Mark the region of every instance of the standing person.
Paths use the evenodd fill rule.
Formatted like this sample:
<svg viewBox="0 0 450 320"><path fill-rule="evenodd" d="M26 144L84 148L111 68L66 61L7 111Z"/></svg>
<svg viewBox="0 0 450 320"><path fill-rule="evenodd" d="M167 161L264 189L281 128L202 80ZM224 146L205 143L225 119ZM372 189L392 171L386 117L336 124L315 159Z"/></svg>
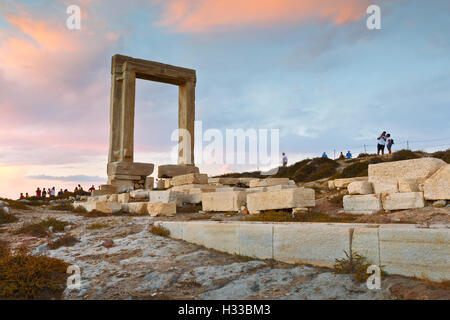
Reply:
<svg viewBox="0 0 450 320"><path fill-rule="evenodd" d="M26 193L25 197L28 198L30 197L28 193Z"/></svg>
<svg viewBox="0 0 450 320"><path fill-rule="evenodd" d="M36 195L37 197L41 197L41 191L39 187L38 187L36 191Z"/></svg>
<svg viewBox="0 0 450 320"><path fill-rule="evenodd" d="M283 158L282 156L282 161L283 167L286 167L288 162L288 159L284 152L282 154Z"/></svg>
<svg viewBox="0 0 450 320"><path fill-rule="evenodd" d="M42 195L43 198L45 198L47 194L46 190L47 189L43 188Z"/></svg>
<svg viewBox="0 0 450 320"><path fill-rule="evenodd" d="M21 194L20 192L20 199L24 199L25 197L22 192Z"/></svg>
<svg viewBox="0 0 450 320"><path fill-rule="evenodd" d="M377 155L379 155L381 150L382 155L384 155L384 151L387 138L386 137L386 131L383 131L381 135L377 138L378 142L377 149Z"/></svg>
<svg viewBox="0 0 450 320"><path fill-rule="evenodd" d="M90 192L95 191L95 186L93 185L87 190Z"/></svg>
<svg viewBox="0 0 450 320"><path fill-rule="evenodd" d="M352 157L352 155L350 151L348 151L346 155L346 159L351 159Z"/></svg>
<svg viewBox="0 0 450 320"><path fill-rule="evenodd" d="M55 197L55 187L53 187L50 192L51 197Z"/></svg>
<svg viewBox="0 0 450 320"><path fill-rule="evenodd" d="M59 196L57 197L61 197L63 195L63 191L62 188L61 188L57 195Z"/></svg>
<svg viewBox="0 0 450 320"><path fill-rule="evenodd" d="M390 134L388 134L386 135L387 139L387 148L390 156L391 153L392 155L392 153L391 149L393 144L394 144L394 140L392 138Z"/></svg>

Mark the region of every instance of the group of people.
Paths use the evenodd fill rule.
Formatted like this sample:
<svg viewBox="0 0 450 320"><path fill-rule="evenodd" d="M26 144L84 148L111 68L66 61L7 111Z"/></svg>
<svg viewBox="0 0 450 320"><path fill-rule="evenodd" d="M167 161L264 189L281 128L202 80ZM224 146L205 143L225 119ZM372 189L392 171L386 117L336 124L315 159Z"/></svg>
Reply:
<svg viewBox="0 0 450 320"><path fill-rule="evenodd" d="M386 145L390 155L392 152L392 146L394 143L394 141L389 133L386 133L386 131L383 131L381 135L377 138L378 143L377 146L377 155L381 154L384 155L384 150Z"/></svg>
<svg viewBox="0 0 450 320"><path fill-rule="evenodd" d="M56 189L55 187L49 188L44 188L41 190L38 186L35 192L35 197L40 197L44 198L49 197L55 197L55 196L59 197L63 195L65 193L69 192L68 189L64 189L64 191L61 187L60 189L56 194ZM76 186L73 192L76 193L84 191L82 186L79 183L77 187ZM28 193L22 194L24 193L20 193L20 199L23 199L30 198L30 196ZM93 184L88 190L90 193L94 190L96 190Z"/></svg>
<svg viewBox="0 0 450 320"><path fill-rule="evenodd" d="M345 156L344 156L343 152L340 153L339 160L347 159L351 159L352 158L352 154L349 150ZM324 158L328 158L328 156L326 152L323 152L322 156L320 157Z"/></svg>

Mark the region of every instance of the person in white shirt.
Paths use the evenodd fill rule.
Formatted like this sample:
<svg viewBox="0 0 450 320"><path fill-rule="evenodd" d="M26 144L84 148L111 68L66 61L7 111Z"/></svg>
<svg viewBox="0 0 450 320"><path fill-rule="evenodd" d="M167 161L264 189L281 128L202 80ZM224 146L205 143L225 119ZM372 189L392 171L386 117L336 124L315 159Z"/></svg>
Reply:
<svg viewBox="0 0 450 320"><path fill-rule="evenodd" d="M282 153L283 157L282 156L282 161L283 167L286 167L287 165L288 159L286 155L284 154L286 153Z"/></svg>
<svg viewBox="0 0 450 320"><path fill-rule="evenodd" d="M386 135L386 131L383 131L381 135L377 138L378 142L377 149L377 155L379 155L381 150L382 155L384 155L384 151L387 138Z"/></svg>

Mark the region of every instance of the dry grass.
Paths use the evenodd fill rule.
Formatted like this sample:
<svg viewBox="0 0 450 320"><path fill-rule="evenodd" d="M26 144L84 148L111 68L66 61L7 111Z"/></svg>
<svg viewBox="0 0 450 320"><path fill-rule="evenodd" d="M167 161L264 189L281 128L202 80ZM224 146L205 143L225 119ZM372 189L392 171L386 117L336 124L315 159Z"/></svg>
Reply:
<svg viewBox="0 0 450 320"><path fill-rule="evenodd" d="M168 237L170 234L170 230L161 226L157 226L153 225L152 227L151 225L149 232L151 232L151 233L159 236Z"/></svg>
<svg viewBox="0 0 450 320"><path fill-rule="evenodd" d="M56 205L52 206L49 208L50 210L65 211L74 212L76 210L73 205L72 203L64 202L65 203L60 203Z"/></svg>
<svg viewBox="0 0 450 320"><path fill-rule="evenodd" d="M65 288L67 276L66 271L69 264L60 260L43 256L32 256L27 251L22 249L16 254L12 255L9 251L0 256L0 299L60 299Z"/></svg>
<svg viewBox="0 0 450 320"><path fill-rule="evenodd" d="M86 227L86 229L91 230L96 230L106 228L110 226L107 224L97 223L93 223Z"/></svg>
<svg viewBox="0 0 450 320"><path fill-rule="evenodd" d="M270 210L257 215L247 216L244 221L253 221L276 222L329 222L344 223L348 223L352 222L358 218L354 215L343 214L339 214L338 216L333 216L326 214L318 212L313 211L309 212L300 212L292 214L291 212L283 211L278 211Z"/></svg>
<svg viewBox="0 0 450 320"><path fill-rule="evenodd" d="M17 217L13 215L8 213L8 214L4 212L4 211L0 209L0 225L8 223L12 223L17 221L18 219Z"/></svg>
<svg viewBox="0 0 450 320"><path fill-rule="evenodd" d="M15 232L15 234L27 234L36 237L41 237L39 238L45 237L49 235L49 227L53 227L53 232L60 232L64 231L64 228L69 224L65 221L60 221L54 218L49 218L45 220L40 221L42 222L25 225Z"/></svg>
<svg viewBox="0 0 450 320"><path fill-rule="evenodd" d="M9 207L15 209L26 210L30 210L31 208L22 202L14 200L2 198L0 198L1 201L7 202Z"/></svg>
<svg viewBox="0 0 450 320"><path fill-rule="evenodd" d="M69 247L75 245L79 240L71 235L69 234L67 234L55 240L48 243L48 246L50 250L56 249L62 247Z"/></svg>

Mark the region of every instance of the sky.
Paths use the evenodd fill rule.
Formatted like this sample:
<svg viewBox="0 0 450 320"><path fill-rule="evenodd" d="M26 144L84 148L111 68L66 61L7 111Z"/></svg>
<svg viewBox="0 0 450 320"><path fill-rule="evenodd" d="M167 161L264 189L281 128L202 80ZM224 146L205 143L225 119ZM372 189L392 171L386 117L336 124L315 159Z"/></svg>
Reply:
<svg viewBox="0 0 450 320"><path fill-rule="evenodd" d="M393 0L146 0L68 0L2 0L0 8L0 197L17 198L20 192L34 193L37 186L73 189L79 183L86 187L105 183L109 135L110 73L111 55L120 54L195 69L197 74L196 99L196 120L201 122L202 131L196 131L196 137L208 146L208 131L225 134L227 129L279 130L279 151L287 154L290 163L327 152L330 157L349 150L355 155L366 150L375 153L377 136L384 130L390 132L395 141L394 150L407 147L429 151L450 149L450 38L449 1ZM136 90L135 145L135 161L162 164L174 163L170 152L176 145L170 136L177 127L178 91L176 86L138 80ZM195 162L200 170L211 175L234 171L257 170L260 165L228 163L207 164L201 159ZM381 29L369 30L366 25L368 5L377 4L381 10ZM66 11L69 5L78 5L81 11L81 29L69 30L65 24L70 15Z"/></svg>

